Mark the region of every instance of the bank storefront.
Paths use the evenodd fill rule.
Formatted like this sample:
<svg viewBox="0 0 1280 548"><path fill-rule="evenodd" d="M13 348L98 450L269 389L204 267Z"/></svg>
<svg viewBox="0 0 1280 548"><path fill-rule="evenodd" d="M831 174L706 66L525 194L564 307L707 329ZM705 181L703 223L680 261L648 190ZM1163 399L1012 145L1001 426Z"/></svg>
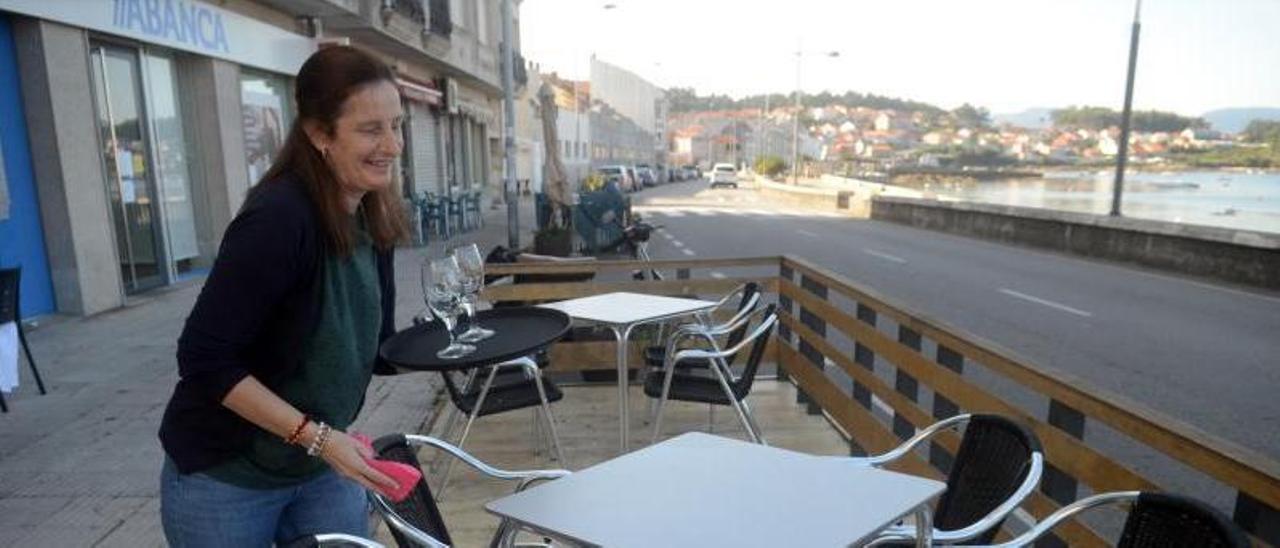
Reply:
<svg viewBox="0 0 1280 548"><path fill-rule="evenodd" d="M31 161L57 311L87 315L123 305L131 296L202 273L210 265L222 233L247 191L271 162L293 119L292 77L315 46L314 41L279 25L292 19L278 18L270 24L215 5L192 0L0 0L0 16L9 19L32 152Z"/></svg>

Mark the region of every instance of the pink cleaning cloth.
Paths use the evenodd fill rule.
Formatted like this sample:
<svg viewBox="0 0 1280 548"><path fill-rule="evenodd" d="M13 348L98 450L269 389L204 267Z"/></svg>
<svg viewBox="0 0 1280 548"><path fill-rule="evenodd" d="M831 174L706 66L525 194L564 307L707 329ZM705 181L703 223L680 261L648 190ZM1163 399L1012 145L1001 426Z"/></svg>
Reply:
<svg viewBox="0 0 1280 548"><path fill-rule="evenodd" d="M385 490L379 489L381 493L394 502L400 502L407 498L422 476L421 471L414 467L403 463L366 457L366 462L373 468L390 477L398 484L397 488L393 490ZM352 432L351 437L364 445L372 451L371 441L366 435Z"/></svg>

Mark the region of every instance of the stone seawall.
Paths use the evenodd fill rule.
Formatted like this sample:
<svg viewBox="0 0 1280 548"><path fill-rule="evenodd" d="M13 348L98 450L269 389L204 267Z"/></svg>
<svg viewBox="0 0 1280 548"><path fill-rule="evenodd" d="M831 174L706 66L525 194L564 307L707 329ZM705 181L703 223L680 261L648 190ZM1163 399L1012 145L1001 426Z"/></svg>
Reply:
<svg viewBox="0 0 1280 548"><path fill-rule="evenodd" d="M1276 234L1148 220L978 203L941 201L928 199L880 196L871 201L870 218L950 233L1136 264L1177 273L1200 276L1271 289L1280 289L1280 234Z"/></svg>

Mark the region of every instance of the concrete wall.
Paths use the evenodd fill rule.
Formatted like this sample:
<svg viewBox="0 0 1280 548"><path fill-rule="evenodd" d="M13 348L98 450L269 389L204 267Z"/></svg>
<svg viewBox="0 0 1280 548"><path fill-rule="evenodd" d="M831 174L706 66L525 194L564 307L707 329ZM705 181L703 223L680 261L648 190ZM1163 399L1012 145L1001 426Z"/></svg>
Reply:
<svg viewBox="0 0 1280 548"><path fill-rule="evenodd" d="M871 200L877 196L896 196L919 197L922 193L908 188L828 175L824 175L817 181L802 179L802 185L798 186L783 182L776 182L757 175L756 181L760 195L773 203L779 203L797 207L820 210L841 212L857 218L869 218L871 211Z"/></svg>
<svg viewBox="0 0 1280 548"><path fill-rule="evenodd" d="M22 17L13 17L14 35L32 155L47 252L58 310L65 313L87 315L124 305L123 285L112 230L103 228L113 226L108 210L106 183L91 90L87 36L84 31L56 23Z"/></svg>
<svg viewBox="0 0 1280 548"><path fill-rule="evenodd" d="M1212 278L1273 289L1280 289L1280 235L1222 228L987 204L892 197L878 197L872 201L871 218L951 233L1142 265L1178 273Z"/></svg>

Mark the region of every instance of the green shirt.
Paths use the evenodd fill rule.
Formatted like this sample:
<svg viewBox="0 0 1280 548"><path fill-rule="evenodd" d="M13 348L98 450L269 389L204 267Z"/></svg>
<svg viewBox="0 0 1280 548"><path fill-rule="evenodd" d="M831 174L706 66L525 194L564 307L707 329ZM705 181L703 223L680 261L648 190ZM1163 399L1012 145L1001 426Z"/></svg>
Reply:
<svg viewBox="0 0 1280 548"><path fill-rule="evenodd" d="M317 328L301 349L303 359L295 372L276 389L276 394L315 421L323 421L336 429L345 430L355 419L371 377L377 349L381 315L380 294L375 252L368 234L358 229L353 253L346 258L329 254L324 261L321 285L321 312ZM213 478L242 487L267 489L292 486L312 478L329 468L320 458L307 456L305 447L285 444L281 438L258 428L249 447L244 453L206 471Z"/></svg>

